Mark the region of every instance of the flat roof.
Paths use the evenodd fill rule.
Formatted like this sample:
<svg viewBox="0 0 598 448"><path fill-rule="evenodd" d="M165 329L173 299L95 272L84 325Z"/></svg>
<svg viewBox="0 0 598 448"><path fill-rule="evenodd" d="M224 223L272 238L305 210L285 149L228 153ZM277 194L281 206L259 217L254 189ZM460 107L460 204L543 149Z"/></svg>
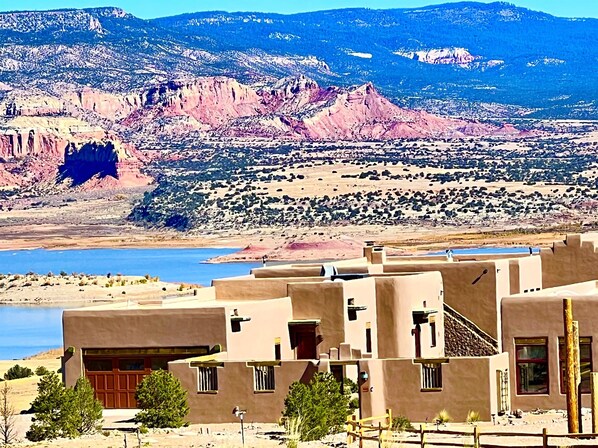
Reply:
<svg viewBox="0 0 598 448"><path fill-rule="evenodd" d="M505 297L505 299L516 298L528 298L535 297L548 298L552 297L557 298L572 298L584 296L591 296L598 295L598 280L589 281L543 289L536 291L511 295Z"/></svg>
<svg viewBox="0 0 598 448"><path fill-rule="evenodd" d="M247 300L218 300L214 299L204 300L193 297L183 299L178 299L152 300L137 302L139 301L119 301L119 302L79 308L67 310L65 311L87 311L91 312L95 311L114 310L138 310L161 309L205 309L233 307L243 305L254 305L262 303L266 303L287 298L291 298L287 297L270 298Z"/></svg>

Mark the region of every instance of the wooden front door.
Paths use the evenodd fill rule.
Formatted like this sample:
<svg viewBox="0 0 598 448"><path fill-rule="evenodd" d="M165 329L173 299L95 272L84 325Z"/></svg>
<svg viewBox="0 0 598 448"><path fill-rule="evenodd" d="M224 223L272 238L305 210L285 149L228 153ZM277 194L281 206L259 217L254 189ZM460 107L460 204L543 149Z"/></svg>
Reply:
<svg viewBox="0 0 598 448"><path fill-rule="evenodd" d="M292 333L292 339L296 355L296 359L317 359L317 345L316 326L298 326L293 328Z"/></svg>

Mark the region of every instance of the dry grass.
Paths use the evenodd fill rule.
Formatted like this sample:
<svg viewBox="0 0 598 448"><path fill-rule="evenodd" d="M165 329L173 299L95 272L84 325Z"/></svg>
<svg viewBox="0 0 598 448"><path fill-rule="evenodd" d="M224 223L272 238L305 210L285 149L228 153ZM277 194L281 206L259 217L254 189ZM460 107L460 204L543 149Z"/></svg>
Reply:
<svg viewBox="0 0 598 448"><path fill-rule="evenodd" d="M30 408L31 403L37 394L37 384L40 378L35 375L31 377L8 381L8 384L12 391L12 403L17 413ZM60 359L56 357L51 357L48 353L38 358L28 359L22 360L0 361L0 377L3 377L7 370L16 364L29 368L34 371L38 366L44 366L49 370L56 371L61 367Z"/></svg>

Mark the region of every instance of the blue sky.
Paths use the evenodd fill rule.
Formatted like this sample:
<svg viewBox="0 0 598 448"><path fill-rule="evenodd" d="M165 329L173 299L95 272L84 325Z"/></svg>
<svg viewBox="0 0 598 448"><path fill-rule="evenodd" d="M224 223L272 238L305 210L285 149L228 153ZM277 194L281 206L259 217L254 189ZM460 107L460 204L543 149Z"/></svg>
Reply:
<svg viewBox="0 0 598 448"><path fill-rule="evenodd" d="M217 10L236 11L262 11L267 12L290 13L350 7L387 8L417 7L432 4L444 3L448 1L420 0L303 0L299 1L285 0L159 0L21 0L17 2L0 2L0 10L17 10L72 8L81 8L97 6L118 6L139 17L148 18L180 14L188 12ZM598 18L598 0L510 0L517 5L563 17L591 17ZM483 0L487 4L490 0Z"/></svg>

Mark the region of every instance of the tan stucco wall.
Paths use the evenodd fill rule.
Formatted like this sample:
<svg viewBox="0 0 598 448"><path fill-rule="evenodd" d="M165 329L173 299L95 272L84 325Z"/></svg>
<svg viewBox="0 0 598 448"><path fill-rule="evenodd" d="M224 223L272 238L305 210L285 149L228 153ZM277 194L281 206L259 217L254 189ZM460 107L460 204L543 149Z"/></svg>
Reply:
<svg viewBox="0 0 598 448"><path fill-rule="evenodd" d="M344 324L346 303L344 299L343 282L328 282L318 283L297 283L289 285L288 290L292 301L293 313L293 318L298 320L307 319L320 319L319 333L324 337L317 347L317 354L328 353L331 348L337 348L345 339L345 328Z"/></svg>
<svg viewBox="0 0 598 448"><path fill-rule="evenodd" d="M561 242L555 242L552 248L541 248L540 255L542 259L543 287L548 288L598 279L598 251L596 250L598 242L598 234L592 232L591 234L575 235L567 235L566 240Z"/></svg>
<svg viewBox="0 0 598 448"><path fill-rule="evenodd" d="M484 331L494 338L499 338L499 325L498 318L499 308L498 304L500 297L496 296L502 291L507 291L507 296L510 289L509 271L508 264L504 266L505 261L477 261L473 262L453 262L426 264L422 263L406 263L384 264L384 273L401 272L437 271L441 272L444 286L444 302L466 317L474 322ZM497 278L497 266L502 266L500 274ZM486 274L482 273L487 270Z"/></svg>
<svg viewBox="0 0 598 448"><path fill-rule="evenodd" d="M596 282L589 282L582 285L574 285L562 287L563 294L558 293L559 287L552 290L543 290L541 294L515 296L504 299L502 303L503 339L503 349L510 355L511 387L512 407L527 410L538 408L547 409L566 409L566 397L560 391L560 377L558 363L558 337L564 335L563 322L563 298L572 296L574 319L579 321L580 337L594 336L598 333L598 294L581 297L575 297L575 290L592 289L596 292ZM515 355L515 338L538 338L548 337L549 386L549 394L535 395L517 395ZM598 360L598 344L595 336L592 347L592 356L595 367ZM583 406L590 407L590 395L583 394L582 402Z"/></svg>
<svg viewBox="0 0 598 448"><path fill-rule="evenodd" d="M83 373L81 349L90 348L143 348L213 346L217 344L227 345L225 308L221 307L212 308L164 309L146 309L84 310L66 310L63 314L63 340L65 349L72 346L76 350L73 357L65 357L64 372L66 384L72 386Z"/></svg>
<svg viewBox="0 0 598 448"><path fill-rule="evenodd" d="M443 364L442 369L443 386L441 391L421 392L421 366L408 359L366 360L359 361L360 371L368 372L369 380L361 383L361 392L362 412L364 417L383 414L386 407L392 409L395 416L403 415L416 422L431 421L440 410L445 409L455 421L465 421L469 410L479 411L482 420L491 420L491 414L497 412L497 401L496 384L493 388L491 383L496 381L496 370L503 370L508 367L508 354L502 354L489 358L451 358L448 364Z"/></svg>
<svg viewBox="0 0 598 448"><path fill-rule="evenodd" d="M286 297L288 294L287 289L288 283L315 282L320 282L326 279L322 277L293 277L257 278L249 277L213 280L212 284L215 289L216 300L259 300Z"/></svg>
<svg viewBox="0 0 598 448"><path fill-rule="evenodd" d="M436 321L436 331L437 339L436 347L431 347L431 333L429 324L421 324L421 344L423 357L435 357L444 355L444 320L442 292L443 288L442 276L438 271L419 274L394 276L382 276L376 277L376 285L379 358L415 357L415 344L414 337L411 332L415 326L413 322L413 310L424 308L424 301L427 308L435 309L439 312L432 315Z"/></svg>
<svg viewBox="0 0 598 448"><path fill-rule="evenodd" d="M214 394L198 393L198 368L190 367L189 363L177 361L169 363L169 369L175 376L181 380L183 387L187 390L190 413L187 418L191 423L238 423L239 419L231 413L235 405L246 411L245 422L270 423L277 422L282 415L284 400L292 383L299 380L308 382L317 370L317 366L310 361L294 361L282 362L280 366L275 367L275 392L254 392L254 376L252 367L248 367L245 362L225 362L223 367L218 368L218 392Z"/></svg>
<svg viewBox="0 0 598 448"><path fill-rule="evenodd" d="M373 278L366 278L347 281L330 281L315 283L291 283L287 288L292 301L293 311L293 319L299 320L306 319L320 319L319 332L323 338L317 349L318 354L328 353L331 348L339 348L340 343L350 343L352 349L358 349L365 353L366 347L366 323L370 321L372 332L372 350L375 355L377 351L377 334L375 282ZM357 318L354 322L349 320L348 311L348 298L353 298L355 305L367 305L367 310L357 312Z"/></svg>
<svg viewBox="0 0 598 448"><path fill-rule="evenodd" d="M510 276L511 285L510 290L510 294L515 294L537 290L538 288L542 289L542 258L536 254L532 256L522 257L509 260Z"/></svg>
<svg viewBox="0 0 598 448"><path fill-rule="evenodd" d="M288 321L292 319L292 307L290 298L283 298L256 302L240 302L227 306L227 316L232 315L235 308L240 316L252 318L250 322L243 322L239 324L241 332L233 332L230 318L226 324L228 360L275 360L274 354L275 338L280 338L281 344L281 359L294 359L294 354L291 348L288 326Z"/></svg>
<svg viewBox="0 0 598 448"><path fill-rule="evenodd" d="M378 357L378 336L375 281L373 277L343 282L344 304L348 303L349 298L354 298L354 305L363 305L368 306L366 310L356 312L357 319L353 321L349 320L348 310L347 306L344 307L345 343L351 344L351 348L358 349L366 354L366 323L370 322L371 328L372 357Z"/></svg>

